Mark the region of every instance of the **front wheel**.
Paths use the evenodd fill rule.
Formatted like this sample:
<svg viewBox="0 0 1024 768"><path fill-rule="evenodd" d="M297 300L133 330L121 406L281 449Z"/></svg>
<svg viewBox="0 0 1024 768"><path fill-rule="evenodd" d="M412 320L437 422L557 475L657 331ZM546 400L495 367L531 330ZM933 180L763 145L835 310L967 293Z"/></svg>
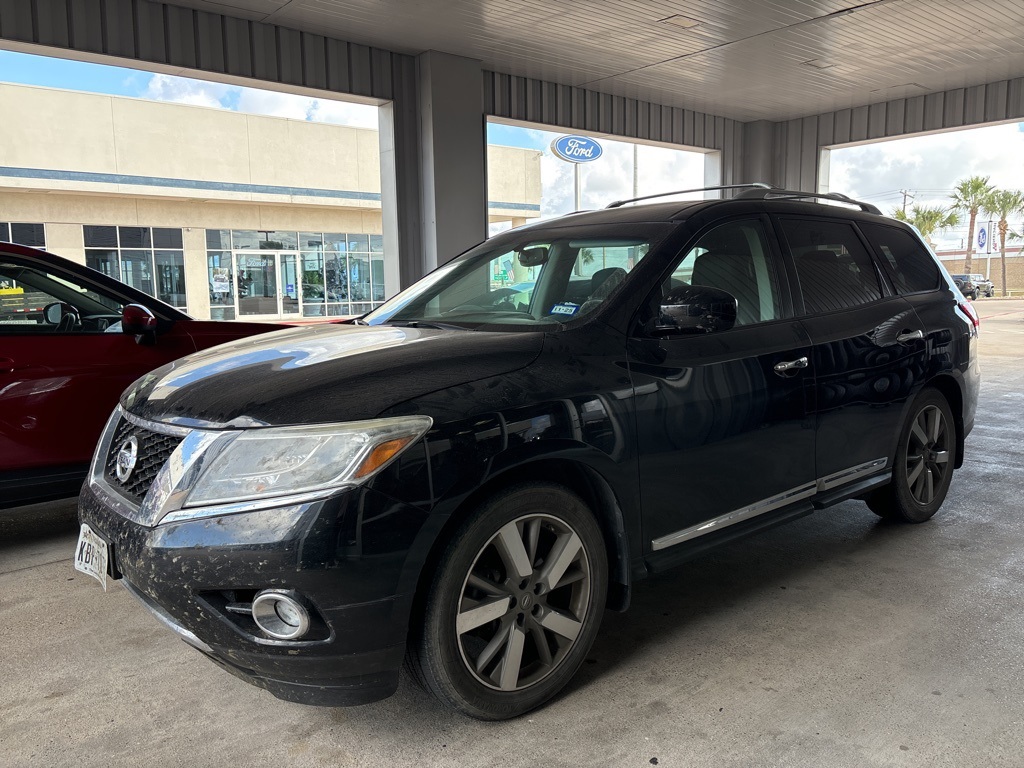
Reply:
<svg viewBox="0 0 1024 768"><path fill-rule="evenodd" d="M866 500L869 508L881 517L908 522L919 523L930 519L937 511L947 495L957 457L957 438L953 415L945 397L936 389L925 389L916 400L901 434L890 484L871 494Z"/></svg>
<svg viewBox="0 0 1024 768"><path fill-rule="evenodd" d="M589 508L576 496L558 485L528 484L513 487L483 504L456 532L443 555L429 589L421 622L413 627L408 662L417 681L445 704L481 720L498 720L516 717L541 705L558 693L575 673L594 641L604 609L607 589L607 557L601 531Z"/></svg>

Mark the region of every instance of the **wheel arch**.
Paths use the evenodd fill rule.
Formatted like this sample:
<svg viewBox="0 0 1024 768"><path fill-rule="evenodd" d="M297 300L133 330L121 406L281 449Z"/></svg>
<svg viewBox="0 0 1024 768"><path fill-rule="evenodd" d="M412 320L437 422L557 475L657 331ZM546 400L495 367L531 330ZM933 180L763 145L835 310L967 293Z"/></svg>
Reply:
<svg viewBox="0 0 1024 768"><path fill-rule="evenodd" d="M547 483L560 486L579 496L593 513L599 525L605 545L609 567L607 609L624 612L629 606L631 585L629 537L622 511L612 487L599 472L579 461L561 458L539 457L533 460L510 467L490 477L458 504L445 521L435 537L421 569L415 588L412 611L413 621L420 621L429 584L446 547L454 532L484 500L499 493L505 489L523 483Z"/></svg>
<svg viewBox="0 0 1024 768"><path fill-rule="evenodd" d="M965 426L963 413L964 395L960 384L954 377L947 375L940 375L931 380L927 385L939 391L947 401L953 414L956 431L956 443L957 447L955 468L960 468L964 461Z"/></svg>

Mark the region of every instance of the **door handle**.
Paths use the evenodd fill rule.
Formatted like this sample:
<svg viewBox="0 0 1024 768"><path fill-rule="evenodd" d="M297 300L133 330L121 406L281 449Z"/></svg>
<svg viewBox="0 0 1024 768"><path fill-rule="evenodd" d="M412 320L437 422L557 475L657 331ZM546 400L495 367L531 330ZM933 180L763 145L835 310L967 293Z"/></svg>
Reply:
<svg viewBox="0 0 1024 768"><path fill-rule="evenodd" d="M6 374L11 373L18 368L17 367L13 359L6 357L0 357L0 374Z"/></svg>
<svg viewBox="0 0 1024 768"><path fill-rule="evenodd" d="M808 357L802 357L792 361L779 362L773 366L773 370L778 374L784 374L792 370L801 369L808 367Z"/></svg>
<svg viewBox="0 0 1024 768"><path fill-rule="evenodd" d="M913 331L904 331L897 336L897 342L901 343L905 343L916 340L924 340L924 332L921 330L915 330Z"/></svg>

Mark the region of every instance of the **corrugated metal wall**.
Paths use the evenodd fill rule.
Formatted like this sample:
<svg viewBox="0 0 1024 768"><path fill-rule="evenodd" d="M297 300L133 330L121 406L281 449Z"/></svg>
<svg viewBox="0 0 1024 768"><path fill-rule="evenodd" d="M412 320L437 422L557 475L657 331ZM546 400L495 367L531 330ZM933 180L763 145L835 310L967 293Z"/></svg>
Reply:
<svg viewBox="0 0 1024 768"><path fill-rule="evenodd" d="M390 100L395 93L394 77L402 59L412 60L409 56L264 23L144 0L0 0L0 37L10 40L127 58L159 64Z"/></svg>
<svg viewBox="0 0 1024 768"><path fill-rule="evenodd" d="M626 137L723 151L723 183L734 183L742 165L743 147L743 125L733 120L690 110L662 105L539 80L486 71L484 75L484 109L487 115L587 132L612 134Z"/></svg>
<svg viewBox="0 0 1024 768"><path fill-rule="evenodd" d="M824 147L897 137L916 133L940 131L1024 118L1024 77L967 88L962 88L831 112L775 124L774 137L774 171L778 183L790 188L813 191L819 182L817 171L819 152Z"/></svg>

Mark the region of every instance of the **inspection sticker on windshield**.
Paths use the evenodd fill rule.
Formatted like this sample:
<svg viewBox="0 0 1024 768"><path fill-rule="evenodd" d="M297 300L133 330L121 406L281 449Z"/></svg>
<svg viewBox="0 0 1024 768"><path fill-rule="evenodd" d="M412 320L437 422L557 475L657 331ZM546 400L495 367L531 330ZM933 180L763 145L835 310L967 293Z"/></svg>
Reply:
<svg viewBox="0 0 1024 768"><path fill-rule="evenodd" d="M87 524L82 524L74 560L74 569L91 576L99 581L105 592L107 587L106 582L107 577L108 547L107 543L90 529Z"/></svg>
<svg viewBox="0 0 1024 768"><path fill-rule="evenodd" d="M551 309L549 314L573 315L578 311L579 307L578 305L570 303L565 303L563 304L555 304Z"/></svg>

